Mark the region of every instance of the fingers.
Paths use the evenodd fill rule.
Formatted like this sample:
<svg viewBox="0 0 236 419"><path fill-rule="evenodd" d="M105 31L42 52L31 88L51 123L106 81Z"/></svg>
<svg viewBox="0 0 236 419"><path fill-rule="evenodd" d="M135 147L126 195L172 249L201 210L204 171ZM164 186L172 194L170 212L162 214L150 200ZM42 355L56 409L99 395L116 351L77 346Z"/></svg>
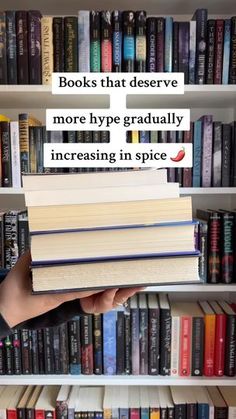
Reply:
<svg viewBox="0 0 236 419"><path fill-rule="evenodd" d="M109 289L97 295L93 295L89 297L85 298L83 298L80 302L82 309L87 313L104 313L108 311L112 310L114 298L117 291L117 289Z"/></svg>
<svg viewBox="0 0 236 419"><path fill-rule="evenodd" d="M99 290L94 291L94 290L92 291L73 292L71 292L65 293L52 295L52 298L54 298L61 304L65 302L72 301L78 299L83 299L102 292Z"/></svg>
<svg viewBox="0 0 236 419"><path fill-rule="evenodd" d="M143 290L143 288L137 287L135 288L127 288L119 289L115 295L113 303L114 308L115 307L121 305L122 305L130 298L138 292Z"/></svg>

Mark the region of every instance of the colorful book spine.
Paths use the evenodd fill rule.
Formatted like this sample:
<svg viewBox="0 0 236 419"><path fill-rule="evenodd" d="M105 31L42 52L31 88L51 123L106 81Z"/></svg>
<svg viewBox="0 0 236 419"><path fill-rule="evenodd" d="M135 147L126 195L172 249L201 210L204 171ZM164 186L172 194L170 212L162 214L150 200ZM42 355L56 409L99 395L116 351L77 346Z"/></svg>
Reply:
<svg viewBox="0 0 236 419"><path fill-rule="evenodd" d="M78 70L78 21L77 17L73 16L68 16L64 18L64 34L65 56L65 72L77 72Z"/></svg>
<svg viewBox="0 0 236 419"><path fill-rule="evenodd" d="M226 341L225 362L225 375L231 377L235 376L236 368L236 356L235 358L236 344L235 334L236 326L236 318L235 314L228 314L227 316L226 329Z"/></svg>
<svg viewBox="0 0 236 419"><path fill-rule="evenodd" d="M101 33L100 16L100 12L96 11L91 11L90 14L90 71L93 72L100 72L101 70Z"/></svg>
<svg viewBox="0 0 236 419"><path fill-rule="evenodd" d="M103 330L102 325L103 327L103 321L102 314L95 314L93 317L93 335L94 339L93 343L94 347L94 373L98 375L101 375L103 371Z"/></svg>
<svg viewBox="0 0 236 419"><path fill-rule="evenodd" d="M206 115L201 118L202 124L202 145L203 143L202 152L202 187L211 187L212 175L212 156L213 134L213 119L211 115Z"/></svg>
<svg viewBox="0 0 236 419"><path fill-rule="evenodd" d="M219 283L221 278L221 262L220 258L221 246L221 230L220 215L216 212L211 212L209 222L209 228L208 243L209 247L208 254L208 283Z"/></svg>
<svg viewBox="0 0 236 419"><path fill-rule="evenodd" d="M104 72L112 72L112 15L110 11L102 11L101 14L101 71Z"/></svg>
<svg viewBox="0 0 236 419"><path fill-rule="evenodd" d="M193 187L200 187L201 185L201 181L202 161L202 121L199 120L194 122L194 129L193 150L193 180L192 178Z"/></svg>
<svg viewBox="0 0 236 419"><path fill-rule="evenodd" d="M204 356L204 375L208 377L213 376L214 374L214 369L215 347L215 335L216 315L214 314L206 314L205 317L205 335Z"/></svg>
<svg viewBox="0 0 236 419"><path fill-rule="evenodd" d="M191 370L191 353L192 331L192 320L191 316L181 316L180 323L180 356L179 375L182 376L190 376Z"/></svg>
<svg viewBox="0 0 236 419"><path fill-rule="evenodd" d="M5 12L0 12L0 84L7 84L7 47L6 28L6 16Z"/></svg>
<svg viewBox="0 0 236 419"><path fill-rule="evenodd" d="M117 313L116 309L111 311L103 315L103 366L105 375L116 375L116 331Z"/></svg>
<svg viewBox="0 0 236 419"><path fill-rule="evenodd" d="M81 343L82 363L81 370L82 374L89 375L93 374L94 369L93 354L93 343L92 322L92 315L90 314L84 314L81 318Z"/></svg>
<svg viewBox="0 0 236 419"><path fill-rule="evenodd" d="M54 72L64 72L65 53L64 44L64 18L62 17L54 17L53 20L53 54Z"/></svg>
<svg viewBox="0 0 236 419"><path fill-rule="evenodd" d="M123 71L126 72L134 72L135 66L135 16L134 12L130 11L126 11L124 12L123 13Z"/></svg>
<svg viewBox="0 0 236 419"><path fill-rule="evenodd" d="M231 18L231 34L230 53L230 60L229 79L229 84L236 84L236 16L235 16Z"/></svg>
<svg viewBox="0 0 236 419"><path fill-rule="evenodd" d="M178 48L179 52L178 63L178 71L184 73L184 76L185 84L188 84L189 80L189 37L190 31L189 26L189 22L179 22L179 37Z"/></svg>
<svg viewBox="0 0 236 419"><path fill-rule="evenodd" d="M214 74L215 74L214 70L214 66L215 60L214 61L215 53L215 43L216 25L216 21L213 19L209 19L207 23L207 44L206 65L206 83L209 84L213 84L214 82Z"/></svg>
<svg viewBox="0 0 236 419"><path fill-rule="evenodd" d="M29 62L29 83L34 85L38 84L42 84L42 70L41 63L42 59L41 52L41 20L42 16L40 12L35 10L31 11L31 9L28 13L28 40Z"/></svg>
<svg viewBox="0 0 236 419"><path fill-rule="evenodd" d="M150 143L150 132L148 131L140 131L139 134L139 143Z"/></svg>
<svg viewBox="0 0 236 419"><path fill-rule="evenodd" d="M18 80L18 84L29 84L29 70L28 47L28 34L27 15L27 11L16 11L16 30L17 52L17 64Z"/></svg>
<svg viewBox="0 0 236 419"><path fill-rule="evenodd" d="M136 26L135 30L136 36L135 40L136 52L135 71L138 72L145 72L146 70L147 47L146 42L146 12L144 11L137 11L135 14L135 26Z"/></svg>
<svg viewBox="0 0 236 419"><path fill-rule="evenodd" d="M223 57L223 63L222 80L222 84L228 84L229 82L229 76L230 56L230 51L231 31L231 20L229 19L225 19L224 28L224 38Z"/></svg>
<svg viewBox="0 0 236 419"><path fill-rule="evenodd" d="M226 335L226 316L223 312L222 314L216 314L216 324L215 345L215 350L214 371L214 375L217 376L223 376L224 374L225 357Z"/></svg>
<svg viewBox="0 0 236 419"><path fill-rule="evenodd" d="M206 55L207 33L207 9L197 9L192 19L196 21L196 47L197 45L196 54L196 76L195 83L198 84L204 84L205 82L206 70Z"/></svg>
<svg viewBox="0 0 236 419"><path fill-rule="evenodd" d="M135 144L139 143L139 131L133 131L135 130L131 131L131 142L133 143L137 143Z"/></svg>
<svg viewBox="0 0 236 419"><path fill-rule="evenodd" d="M12 375L14 374L13 355L12 336L8 336L4 339L4 343L5 361L5 371L6 375Z"/></svg>
<svg viewBox="0 0 236 419"><path fill-rule="evenodd" d="M160 312L161 318L161 322L160 331L161 329L160 338L160 342L163 342L160 346L160 375L170 375L170 371L171 351L171 315L170 308L165 308L164 310L162 307Z"/></svg>
<svg viewBox="0 0 236 419"><path fill-rule="evenodd" d="M5 375L5 366L6 368L5 358L4 341L2 338L0 341L0 375Z"/></svg>
<svg viewBox="0 0 236 419"><path fill-rule="evenodd" d="M53 61L53 18L49 16L43 16L41 20L41 28L42 50L42 83L45 85L50 85L52 80L52 74L54 66Z"/></svg>
<svg viewBox="0 0 236 419"><path fill-rule="evenodd" d="M15 11L7 11L6 14L6 30L7 52L7 78L8 84L17 84L17 59L16 40L16 36ZM1 16L0 19L1 21ZM0 78L1 80L1 75Z"/></svg>
<svg viewBox="0 0 236 419"><path fill-rule="evenodd" d="M189 24L190 24L190 31L189 50L189 84L195 84L196 76L195 71L196 73L196 21L191 20Z"/></svg>
<svg viewBox="0 0 236 419"><path fill-rule="evenodd" d="M148 17L146 21L147 25L147 72L156 72L157 58L157 22L156 18L152 17Z"/></svg>
<svg viewBox="0 0 236 419"><path fill-rule="evenodd" d="M171 17L166 17L165 20L165 66L165 72L172 72L172 67L173 47L173 18Z"/></svg>
<svg viewBox="0 0 236 419"><path fill-rule="evenodd" d="M213 163L212 184L213 187L221 187L222 181L222 123L220 122L214 122L213 125L213 133L214 131L213 140Z"/></svg>
<svg viewBox="0 0 236 419"><path fill-rule="evenodd" d="M90 72L90 12L86 10L80 10L78 13L78 68L79 72Z"/></svg>
<svg viewBox="0 0 236 419"><path fill-rule="evenodd" d="M216 19L216 31L215 52L215 63L214 68L215 66L214 73L214 84L221 84L222 82L222 77L223 57L224 36L224 20L220 19Z"/></svg>
<svg viewBox="0 0 236 419"><path fill-rule="evenodd" d="M233 276L234 254L233 242L234 226L234 215L228 212L223 212L225 213L221 213L221 239L222 243L221 258L221 281L226 284L233 283Z"/></svg>
<svg viewBox="0 0 236 419"><path fill-rule="evenodd" d="M157 20L157 67L156 67L158 72L164 72L165 70L165 19L162 17L158 17Z"/></svg>

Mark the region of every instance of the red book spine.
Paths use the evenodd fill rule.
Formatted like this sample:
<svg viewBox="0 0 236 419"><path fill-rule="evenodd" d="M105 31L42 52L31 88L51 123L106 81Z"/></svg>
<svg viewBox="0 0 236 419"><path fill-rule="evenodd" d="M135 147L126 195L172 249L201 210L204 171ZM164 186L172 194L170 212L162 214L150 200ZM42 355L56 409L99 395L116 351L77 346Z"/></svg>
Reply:
<svg viewBox="0 0 236 419"><path fill-rule="evenodd" d="M226 315L224 314L217 314L216 316L216 320L215 341L215 352L214 371L214 375L219 376L223 376L224 374L225 352L225 347L226 341L225 343L226 333Z"/></svg>
<svg viewBox="0 0 236 419"><path fill-rule="evenodd" d="M101 68L102 72L112 72L112 33L111 16L111 12L109 11L102 11L101 14Z"/></svg>
<svg viewBox="0 0 236 419"><path fill-rule="evenodd" d="M216 20L216 28L215 49L215 63L214 68L215 66L214 77L214 84L221 84L222 82L222 78L223 58L223 53L224 33L224 20L219 19L221 20Z"/></svg>
<svg viewBox="0 0 236 419"><path fill-rule="evenodd" d="M45 417L45 411L43 410L35 409L35 419L44 419Z"/></svg>
<svg viewBox="0 0 236 419"><path fill-rule="evenodd" d="M140 413L139 409L135 408L131 408L130 411L130 419L140 419Z"/></svg>
<svg viewBox="0 0 236 419"><path fill-rule="evenodd" d="M183 316L182 318L181 316L180 333L180 358L179 375L182 376L190 376L191 370L191 352L192 330L192 318L189 316Z"/></svg>
<svg viewBox="0 0 236 419"><path fill-rule="evenodd" d="M17 419L17 410L15 409L7 409L7 419Z"/></svg>

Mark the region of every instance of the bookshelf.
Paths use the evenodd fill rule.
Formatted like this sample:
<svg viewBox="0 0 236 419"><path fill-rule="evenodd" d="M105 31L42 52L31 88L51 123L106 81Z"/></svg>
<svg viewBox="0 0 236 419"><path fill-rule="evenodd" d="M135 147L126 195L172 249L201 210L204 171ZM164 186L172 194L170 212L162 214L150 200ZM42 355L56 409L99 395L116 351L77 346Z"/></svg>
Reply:
<svg viewBox="0 0 236 419"><path fill-rule="evenodd" d="M184 96L130 96L127 100L128 106L133 108L166 107L186 107L191 108L191 118L197 118L206 113L212 113L215 118L227 122L236 119L236 86L232 85L186 85ZM18 85L14 86L0 86L0 112L8 115L13 118L22 111L29 111L45 122L45 108L98 108L109 107L109 100L107 95L93 96L69 96L51 95L51 86ZM1 376L1 385L60 384L79 385L169 385L188 386L218 385L227 386L236 385L236 377L207 378L203 377L178 378L155 376L94 376L50 375L27 375L23 376ZM192 285L173 285L148 288L146 291L168 293L172 299L229 298L236 302L236 284L224 285L197 284ZM145 8L149 14L156 15L158 8L158 15L171 15L178 20L189 20L192 16L195 9L203 6L202 0L172 0L168 2L164 0L147 0L144 5L143 0L130 0L129 9L140 10ZM236 208L236 188L181 188L181 195L191 195L193 200L193 209L210 207L215 208L223 207L227 209ZM60 15L77 14L78 9L97 9L97 3L93 0L80 0L79 5L77 0L40 0L37 7L45 14L52 15ZM220 17L225 18L235 14L235 0L204 0L204 7L208 8L210 17ZM24 208L24 197L22 189L0 188L0 203L2 209ZM35 2L31 0L1 0L1 10L35 9ZM101 0L98 5L100 10L119 8L123 10L127 9L127 1L121 0L115 3L108 0Z"/></svg>

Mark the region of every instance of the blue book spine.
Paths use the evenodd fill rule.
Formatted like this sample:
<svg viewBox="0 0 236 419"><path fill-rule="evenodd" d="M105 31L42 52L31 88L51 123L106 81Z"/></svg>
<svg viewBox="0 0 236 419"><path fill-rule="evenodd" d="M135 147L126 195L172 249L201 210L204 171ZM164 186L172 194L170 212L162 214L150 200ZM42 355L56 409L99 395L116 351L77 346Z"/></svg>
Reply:
<svg viewBox="0 0 236 419"><path fill-rule="evenodd" d="M139 142L142 143L150 143L150 131L140 131L139 138Z"/></svg>
<svg viewBox="0 0 236 419"><path fill-rule="evenodd" d="M141 406L141 416L140 414L141 418L139 419L149 419L149 409L147 408L142 408Z"/></svg>
<svg viewBox="0 0 236 419"><path fill-rule="evenodd" d="M116 309L111 311L103 315L103 344L104 352L103 356L104 372L105 375L116 375L116 331L117 313Z"/></svg>
<svg viewBox="0 0 236 419"><path fill-rule="evenodd" d="M198 419L208 419L209 417L209 405L205 403L198 403L198 410L197 408L198 414Z"/></svg>
<svg viewBox="0 0 236 419"><path fill-rule="evenodd" d="M222 82L222 84L228 84L229 82L229 75L230 55L230 51L231 31L231 21L230 19L226 19L225 21L224 32L224 43L223 62Z"/></svg>
<svg viewBox="0 0 236 419"><path fill-rule="evenodd" d="M115 10L112 15L113 21L113 72L121 72L122 70L122 16L120 11L116 10Z"/></svg>
<svg viewBox="0 0 236 419"><path fill-rule="evenodd" d="M131 311L131 353L132 371L132 375L139 375L140 371L140 357L139 336L139 309L137 308L132 308Z"/></svg>
<svg viewBox="0 0 236 419"><path fill-rule="evenodd" d="M200 121L195 121L194 124L194 136L193 157L193 187L200 187L201 185L201 166L202 146L202 122Z"/></svg>
<svg viewBox="0 0 236 419"><path fill-rule="evenodd" d="M173 18L171 17L166 17L165 22L165 72L172 72L172 66L173 48Z"/></svg>
<svg viewBox="0 0 236 419"><path fill-rule="evenodd" d="M129 409L127 408L128 409L124 408L120 408L119 411L120 409L120 413L119 415L120 419L129 419ZM149 417L144 418L147 419L149 419Z"/></svg>
<svg viewBox="0 0 236 419"><path fill-rule="evenodd" d="M196 21L190 21L190 31L189 50L189 84L195 84L195 79L196 59Z"/></svg>

